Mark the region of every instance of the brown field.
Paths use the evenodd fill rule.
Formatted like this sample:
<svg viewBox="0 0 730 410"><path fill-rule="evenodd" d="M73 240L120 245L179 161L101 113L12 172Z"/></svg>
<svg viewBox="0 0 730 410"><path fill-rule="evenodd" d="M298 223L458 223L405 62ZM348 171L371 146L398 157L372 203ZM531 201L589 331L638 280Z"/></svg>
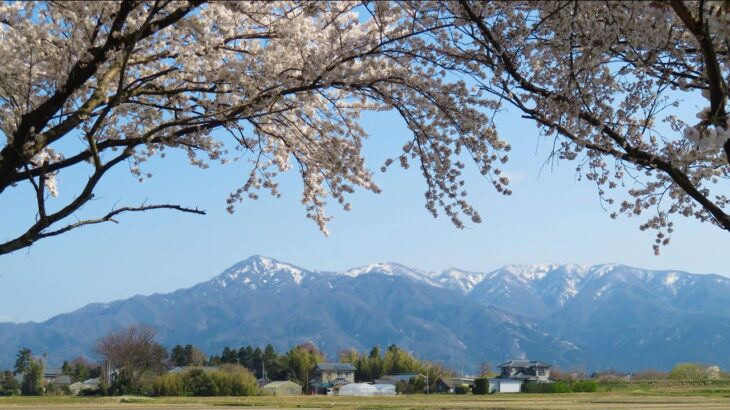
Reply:
<svg viewBox="0 0 730 410"><path fill-rule="evenodd" d="M139 397L105 397L89 398L56 396L44 397L0 397L0 408L22 410L52 408L81 409L199 409L286 408L351 409L468 409L472 408L495 409L720 409L730 409L730 389L680 389L675 387L670 389L643 390L560 394L524 394L476 396L472 395L404 395L393 397L341 397L319 396L281 397L214 397L208 398L186 397L155 398Z"/></svg>

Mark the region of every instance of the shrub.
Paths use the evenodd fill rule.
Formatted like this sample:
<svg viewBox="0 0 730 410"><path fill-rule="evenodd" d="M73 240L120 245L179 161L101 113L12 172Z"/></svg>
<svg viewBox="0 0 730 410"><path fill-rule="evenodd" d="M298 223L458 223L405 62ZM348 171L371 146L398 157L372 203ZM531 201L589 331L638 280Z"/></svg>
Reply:
<svg viewBox="0 0 730 410"><path fill-rule="evenodd" d="M668 376L669 380L702 380L706 379L706 374L704 366L694 363L679 363L673 367Z"/></svg>
<svg viewBox="0 0 730 410"><path fill-rule="evenodd" d="M95 389L84 389L79 391L78 396L91 397L99 396L103 396L105 391L101 388L97 388Z"/></svg>
<svg viewBox="0 0 730 410"><path fill-rule="evenodd" d="M245 396L258 394L258 388L254 376L246 370L235 368L227 368L226 371L219 371L207 373L200 369L193 369L183 373L169 374L158 377L152 385L152 394L156 396Z"/></svg>
<svg viewBox="0 0 730 410"><path fill-rule="evenodd" d="M489 383L487 378L485 377L481 377L483 378L476 378L475 381L473 389L473 394L479 395L483 395L488 393Z"/></svg>
<svg viewBox="0 0 730 410"><path fill-rule="evenodd" d="M562 382L549 383L527 382L522 385L522 391L526 393L566 393L571 392L571 388L566 384Z"/></svg>
<svg viewBox="0 0 730 410"><path fill-rule="evenodd" d="M56 396L63 395L70 395L71 393L68 387L69 386L53 384L48 384L46 387L44 395Z"/></svg>
<svg viewBox="0 0 730 410"><path fill-rule="evenodd" d="M219 389L212 376L208 374L201 369L194 369L187 372L184 382L184 390L193 396L213 396L217 395Z"/></svg>
<svg viewBox="0 0 730 410"><path fill-rule="evenodd" d="M594 392L598 390L598 383L593 380L578 380L580 381L575 381L570 384L570 387L573 392Z"/></svg>
<svg viewBox="0 0 730 410"><path fill-rule="evenodd" d="M454 390L455 394L468 394L470 390L470 387L467 385L457 385L459 386L455 386Z"/></svg>

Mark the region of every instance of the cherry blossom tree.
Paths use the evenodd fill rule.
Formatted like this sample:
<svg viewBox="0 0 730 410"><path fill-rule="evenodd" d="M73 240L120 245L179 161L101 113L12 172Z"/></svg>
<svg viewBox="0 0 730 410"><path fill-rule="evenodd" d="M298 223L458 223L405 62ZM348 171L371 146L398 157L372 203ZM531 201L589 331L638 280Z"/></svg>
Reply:
<svg viewBox="0 0 730 410"><path fill-rule="evenodd" d="M3 3L0 7L0 54L7 63L0 68L0 129L6 140L0 151L0 192L29 184L37 204L37 216L24 231L0 244L0 255L29 246L35 241L83 226L114 220L121 213L164 208L203 214L201 210L174 204L123 206L97 218L68 221L92 198L97 184L110 169L125 162L140 180L151 176L145 161L173 149L186 151L192 166L205 167L211 161L250 160L251 170L227 199L229 212L244 199L257 198L260 190L278 196L277 174L294 169L303 181L302 201L309 217L326 233L328 199L349 210L347 195L357 188L379 192L360 150L366 133L358 121L364 111L395 110L410 129L401 152L383 165L417 166L426 181L426 207L435 217L441 210L460 228L465 218L477 224L482 218L467 201L462 170L470 160L501 194L512 193L498 165L507 161L508 144L500 138L491 119L506 105L538 124L554 143L553 158L577 161L577 174L596 184L600 198L613 215L646 216L640 228L657 230L655 250L670 240L673 215L692 217L730 231L727 184L730 153L727 111L728 102L730 13L728 1L610 2L545 1L523 2L272 2L125 1L76 3ZM80 168L89 174L85 185L65 204L58 197L57 174ZM694 109L684 101L694 95L707 101L706 109Z"/></svg>
<svg viewBox="0 0 730 410"><path fill-rule="evenodd" d="M509 105L540 126L545 135L554 139L554 158L578 161L577 174L595 183L604 205L612 209L611 215L648 216L639 228L656 230L655 252L668 243L673 229L672 217L678 215L709 222L730 232L730 216L727 212L730 150L730 125L728 121L728 84L730 77L730 1L584 1L484 2L462 0L458 2L444 2L422 12L432 19L449 19L453 24L435 41L441 48L438 52L453 59L453 63L467 72L492 103ZM707 106L698 110L689 102L693 96L703 98Z"/></svg>
<svg viewBox="0 0 730 410"><path fill-rule="evenodd" d="M0 255L24 248L43 238L58 235L82 226L112 221L120 214L164 208L193 213L205 212L177 204L128 205L91 219L71 219L93 196L99 181L114 167L125 163L140 180L150 176L145 161L175 148L186 152L192 165L204 167L211 161L250 160L251 170L228 198L229 211L246 198L256 198L260 189L279 196L276 174L294 169L303 181L302 201L308 214L326 234L327 215L323 209L329 197L348 210L346 196L356 187L379 192L360 152L366 134L357 121L363 111L396 109L412 132L398 160L406 167L409 158L415 159L428 184L427 206L435 215L439 206L460 226L463 215L478 223L480 216L465 200L457 155L467 152L494 180L495 187L504 192L506 182L492 165L508 147L495 133L483 109L483 101L469 93L464 81L449 81L437 62L424 58L421 51L427 48L422 32L442 29L439 24L422 25L417 9L406 4L329 2L267 2L131 1L113 2L3 2L0 8L0 58L5 62L0 69L0 129L5 139L0 151L0 193L24 184L32 186L38 214L25 231L0 243ZM89 179L71 200L61 203L57 176L72 169L86 170Z"/></svg>

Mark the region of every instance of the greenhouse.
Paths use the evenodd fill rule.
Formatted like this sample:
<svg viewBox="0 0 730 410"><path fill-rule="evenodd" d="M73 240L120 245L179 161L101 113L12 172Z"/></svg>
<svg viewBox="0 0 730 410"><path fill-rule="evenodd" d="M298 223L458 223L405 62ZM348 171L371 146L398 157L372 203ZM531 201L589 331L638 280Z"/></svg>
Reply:
<svg viewBox="0 0 730 410"><path fill-rule="evenodd" d="M352 383L340 387L338 394L341 396L392 396L396 394L394 385L382 384Z"/></svg>
<svg viewBox="0 0 730 410"><path fill-rule="evenodd" d="M378 390L372 385L367 383L352 383L343 386L339 388L338 394L341 396L374 396Z"/></svg>
<svg viewBox="0 0 730 410"><path fill-rule="evenodd" d="M376 391L375 395L380 396L392 396L396 395L396 390L395 385L389 384L374 384L373 387L375 387Z"/></svg>

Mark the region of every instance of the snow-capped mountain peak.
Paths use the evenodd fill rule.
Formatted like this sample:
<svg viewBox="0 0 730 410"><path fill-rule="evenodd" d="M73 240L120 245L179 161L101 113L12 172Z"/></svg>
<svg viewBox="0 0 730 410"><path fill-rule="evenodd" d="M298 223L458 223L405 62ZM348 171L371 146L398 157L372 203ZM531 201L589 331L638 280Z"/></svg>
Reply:
<svg viewBox="0 0 730 410"><path fill-rule="evenodd" d="M228 269L213 280L217 285L224 288L238 283L245 285L254 289L259 286L264 285L276 285L283 281L290 282L300 285L310 272L290 264L281 262L271 258L258 255L254 255Z"/></svg>
<svg viewBox="0 0 730 410"><path fill-rule="evenodd" d="M406 277L411 279L425 282L433 286L441 287L438 281L434 280L434 274L432 273L413 268L410 268L400 264L392 262L382 262L351 269L341 273L341 275L352 277L356 277L367 274L377 273L392 276L397 276Z"/></svg>

